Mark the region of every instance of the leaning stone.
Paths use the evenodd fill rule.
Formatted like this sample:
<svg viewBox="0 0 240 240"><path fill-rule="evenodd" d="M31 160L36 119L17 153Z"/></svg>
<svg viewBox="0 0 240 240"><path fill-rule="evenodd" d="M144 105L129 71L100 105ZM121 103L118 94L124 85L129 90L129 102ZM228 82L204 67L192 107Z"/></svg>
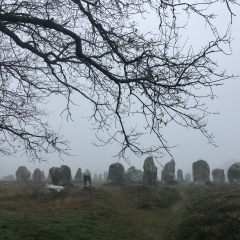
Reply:
<svg viewBox="0 0 240 240"><path fill-rule="evenodd" d="M48 194L64 191L65 189L65 188L61 186L57 186L52 184L48 184L48 182L39 192L44 194Z"/></svg>
<svg viewBox="0 0 240 240"><path fill-rule="evenodd" d="M81 168L78 168L77 172L76 173L74 178L75 182L79 182L78 183L82 182L82 173Z"/></svg>
<svg viewBox="0 0 240 240"><path fill-rule="evenodd" d="M34 171L33 175L32 176L34 182L41 182L41 172L39 168L36 168Z"/></svg>
<svg viewBox="0 0 240 240"><path fill-rule="evenodd" d="M213 183L222 184L225 182L225 178L224 169L219 169L217 168L212 170Z"/></svg>
<svg viewBox="0 0 240 240"><path fill-rule="evenodd" d="M191 174L189 173L188 172L185 176L185 181L190 182L191 180Z"/></svg>
<svg viewBox="0 0 240 240"><path fill-rule="evenodd" d="M109 166L109 170L107 180L108 183L113 183L120 184L124 182L125 182L125 178L124 173L125 173L123 165L120 163L114 163Z"/></svg>
<svg viewBox="0 0 240 240"><path fill-rule="evenodd" d="M227 173L228 177L229 183L234 185L236 184L240 184L240 162L237 162L233 164L233 166L232 164L228 170L228 175Z"/></svg>
<svg viewBox="0 0 240 240"><path fill-rule="evenodd" d="M183 180L183 173L181 169L178 169L177 174L177 180L180 182L184 181Z"/></svg>
<svg viewBox="0 0 240 240"><path fill-rule="evenodd" d="M31 172L24 166L20 166L16 172L16 180L19 182L23 182L28 180L31 176Z"/></svg>
<svg viewBox="0 0 240 240"><path fill-rule="evenodd" d="M155 165L153 159L154 158L150 156L146 158L144 162L143 169L144 169L143 176L143 182L151 184L156 183L157 179L157 171L158 169Z"/></svg>
<svg viewBox="0 0 240 240"><path fill-rule="evenodd" d="M208 163L205 161L203 160L199 160L195 162L192 165L193 176L193 180L195 185L204 185L210 182L210 178L209 177L210 173L210 169Z"/></svg>
<svg viewBox="0 0 240 240"><path fill-rule="evenodd" d="M164 168L161 172L161 180L163 183L167 183L172 181L175 180L175 181L177 180L175 174L175 161L172 159L171 161L165 164Z"/></svg>
<svg viewBox="0 0 240 240"><path fill-rule="evenodd" d="M140 170L138 170L133 166L129 168L125 173L125 177L127 182L138 183L142 182L143 180L143 172Z"/></svg>

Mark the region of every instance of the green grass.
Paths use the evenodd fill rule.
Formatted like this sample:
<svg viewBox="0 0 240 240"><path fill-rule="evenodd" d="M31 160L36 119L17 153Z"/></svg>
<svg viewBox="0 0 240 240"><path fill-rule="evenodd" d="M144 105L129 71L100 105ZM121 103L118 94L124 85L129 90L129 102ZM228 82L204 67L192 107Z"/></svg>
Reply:
<svg viewBox="0 0 240 240"><path fill-rule="evenodd" d="M147 186L135 185L113 186L94 186L89 190L82 189L82 186L76 185L65 192L51 195L45 195L38 193L43 184L36 184L29 182L22 184L14 183L8 185L0 184L0 233L1 239L97 239L137 239L141 240L154 239L154 236L164 235L161 230L162 225L166 223L166 219L171 222L170 215L166 213L171 211L171 205L180 200L180 195L176 189L162 186ZM147 206L146 208L141 206Z"/></svg>
<svg viewBox="0 0 240 240"><path fill-rule="evenodd" d="M227 185L217 186L211 185L213 186L190 186L188 189L188 193L190 196L190 204L187 209L183 217L183 222L178 226L177 239L181 240L185 240L189 239L194 240L204 240L223 239L225 240L240 239L240 186L235 186Z"/></svg>

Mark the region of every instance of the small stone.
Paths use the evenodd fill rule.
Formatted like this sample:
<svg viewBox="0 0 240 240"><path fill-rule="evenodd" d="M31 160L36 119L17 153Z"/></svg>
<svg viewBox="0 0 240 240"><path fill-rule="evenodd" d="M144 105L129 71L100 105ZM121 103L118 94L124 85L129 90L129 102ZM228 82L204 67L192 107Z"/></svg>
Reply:
<svg viewBox="0 0 240 240"><path fill-rule="evenodd" d="M48 184L48 182L39 192L44 194L48 194L64 191L65 189L65 188L61 186L57 186L52 184Z"/></svg>
<svg viewBox="0 0 240 240"><path fill-rule="evenodd" d="M138 170L133 166L129 168L125 173L125 175L126 181L134 183L139 183L143 181L143 171L139 170Z"/></svg>

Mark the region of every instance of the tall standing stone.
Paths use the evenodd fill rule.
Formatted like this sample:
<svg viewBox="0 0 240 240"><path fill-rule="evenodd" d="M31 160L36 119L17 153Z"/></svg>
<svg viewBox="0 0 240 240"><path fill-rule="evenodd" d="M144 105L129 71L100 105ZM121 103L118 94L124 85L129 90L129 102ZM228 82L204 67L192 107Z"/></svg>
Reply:
<svg viewBox="0 0 240 240"><path fill-rule="evenodd" d="M89 169L86 169L84 174L86 175L90 175L91 177L91 171L90 173Z"/></svg>
<svg viewBox="0 0 240 240"><path fill-rule="evenodd" d="M195 162L192 165L193 176L193 180L195 185L203 185L210 182L210 177L209 179L210 174L210 170L209 166L207 162L203 160L199 160Z"/></svg>
<svg viewBox="0 0 240 240"><path fill-rule="evenodd" d="M32 176L34 182L41 182L41 178L42 180L41 175L42 177L41 170L38 168L36 168L34 171L33 175Z"/></svg>
<svg viewBox="0 0 240 240"><path fill-rule="evenodd" d="M49 174L53 184L56 185L58 185L60 180L60 169L57 167L53 167L49 169Z"/></svg>
<svg viewBox="0 0 240 240"><path fill-rule="evenodd" d="M225 178L224 169L220 169L216 168L212 170L212 172L213 182L219 184L223 184L225 182Z"/></svg>
<svg viewBox="0 0 240 240"><path fill-rule="evenodd" d="M41 179L45 179L45 175L44 171L41 171Z"/></svg>
<svg viewBox="0 0 240 240"><path fill-rule="evenodd" d="M98 180L101 181L102 181L102 174L99 174Z"/></svg>
<svg viewBox="0 0 240 240"><path fill-rule="evenodd" d="M82 173L81 168L78 168L77 172L76 173L74 178L75 182L79 182L78 183L82 182L83 176L82 178Z"/></svg>
<svg viewBox="0 0 240 240"><path fill-rule="evenodd" d="M232 164L228 170L228 179L230 184L240 184L240 162L237 162L233 164L233 166Z"/></svg>
<svg viewBox="0 0 240 240"><path fill-rule="evenodd" d="M93 180L96 181L98 180L97 174L95 173L94 172L94 176Z"/></svg>
<svg viewBox="0 0 240 240"><path fill-rule="evenodd" d="M104 172L104 180L106 181L108 176L108 172Z"/></svg>
<svg viewBox="0 0 240 240"><path fill-rule="evenodd" d="M109 170L107 180L108 183L115 183L120 184L124 182L125 181L125 177L124 175L125 171L123 165L120 163L114 163L109 166Z"/></svg>
<svg viewBox="0 0 240 240"><path fill-rule="evenodd" d="M83 176L83 180L84 188L86 189L90 189L91 187L91 176L84 173Z"/></svg>
<svg viewBox="0 0 240 240"><path fill-rule="evenodd" d="M163 183L167 183L173 181L175 176L175 161L172 159L171 161L165 164L164 168L161 173L161 180Z"/></svg>
<svg viewBox="0 0 240 240"><path fill-rule="evenodd" d="M180 183L181 182L183 181L183 171L180 169L178 169L177 174L177 179Z"/></svg>
<svg viewBox="0 0 240 240"><path fill-rule="evenodd" d="M153 159L154 158L150 156L145 159L143 167L144 171L143 176L143 182L151 184L156 183L157 179L157 172L158 168L155 165Z"/></svg>
<svg viewBox="0 0 240 240"><path fill-rule="evenodd" d="M185 176L185 181L190 182L191 180L191 174L189 173L188 172Z"/></svg>
<svg viewBox="0 0 240 240"><path fill-rule="evenodd" d="M69 167L66 165L61 165L60 170L60 178L59 185L66 185L70 184L71 178L71 171L70 167Z"/></svg>
<svg viewBox="0 0 240 240"><path fill-rule="evenodd" d="M16 180L19 182L23 182L28 180L31 176L31 172L24 166L20 166L16 172Z"/></svg>

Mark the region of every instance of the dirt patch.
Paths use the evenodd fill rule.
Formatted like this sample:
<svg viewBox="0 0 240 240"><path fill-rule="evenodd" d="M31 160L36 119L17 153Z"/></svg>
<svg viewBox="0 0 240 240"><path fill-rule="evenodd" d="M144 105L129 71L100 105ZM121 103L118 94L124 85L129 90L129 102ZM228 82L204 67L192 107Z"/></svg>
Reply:
<svg viewBox="0 0 240 240"><path fill-rule="evenodd" d="M176 203L172 208L172 212L175 213L180 209L186 204L188 200L188 196L187 196L186 192L185 192L181 190L178 192L180 192L181 200Z"/></svg>

